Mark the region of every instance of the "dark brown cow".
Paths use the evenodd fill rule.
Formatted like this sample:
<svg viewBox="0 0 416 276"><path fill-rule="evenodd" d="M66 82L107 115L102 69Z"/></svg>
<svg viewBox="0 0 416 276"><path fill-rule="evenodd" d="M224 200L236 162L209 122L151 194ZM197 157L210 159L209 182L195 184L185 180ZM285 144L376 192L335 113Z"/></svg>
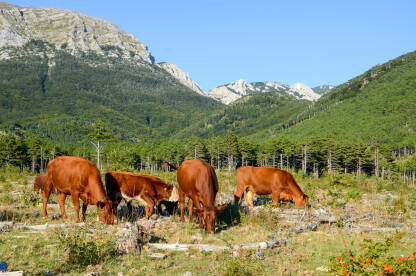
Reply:
<svg viewBox="0 0 416 276"><path fill-rule="evenodd" d="M102 183L99 171L93 163L86 159L80 157L66 156L62 156L56 158L49 162L48 166L47 179L43 195L43 208L42 213L43 217L47 217L47 212L46 207L52 188L55 187L59 193L59 203L63 218L66 218L64 203L66 195L71 195L75 211L75 221L79 223L79 197L83 200L82 213L82 220L85 221L85 213L88 205L96 205L100 210L99 218L103 223L110 224L114 224L113 206L112 202L107 196Z"/></svg>
<svg viewBox="0 0 416 276"><path fill-rule="evenodd" d="M179 203L181 211L181 221L184 221L184 203L186 195L189 199L188 204L188 209L190 220L191 222L193 218L192 214L193 204L196 208L196 211L200 219L200 227L205 229L206 233L214 233L215 226L214 224L217 211L221 211L225 209L227 205L218 206L214 206L215 198L218 191L218 181L214 169L207 163L201 160L194 159L184 161L178 169L176 167L166 162L164 163L177 170L178 189L179 197Z"/></svg>
<svg viewBox="0 0 416 276"><path fill-rule="evenodd" d="M237 172L237 187L234 195L235 203L236 205L242 197L245 191L248 191L246 197L247 203L251 206L253 206L253 193L260 195L266 195L271 194L274 203L277 204L280 199L286 201L293 200L297 207L304 207L308 201L308 197L303 193L293 177L289 172L273 168L265 167L257 167L246 166L238 168Z"/></svg>
<svg viewBox="0 0 416 276"><path fill-rule="evenodd" d="M134 199L145 205L146 216L147 220L152 215L154 206L159 206L164 203L169 211L171 205L166 202L173 202L178 200L178 196L177 189L171 184L166 183L162 179L148 175L135 174L127 172L117 172L111 171L105 174L105 178L108 197L114 202L114 212L123 198L126 201L130 217L132 214L132 207L131 203Z"/></svg>
<svg viewBox="0 0 416 276"><path fill-rule="evenodd" d="M35 191L38 190L42 193L45 187L47 178L47 174L42 174L35 177L34 185L34 189ZM60 194L59 193L55 187L52 188L52 193L56 194Z"/></svg>

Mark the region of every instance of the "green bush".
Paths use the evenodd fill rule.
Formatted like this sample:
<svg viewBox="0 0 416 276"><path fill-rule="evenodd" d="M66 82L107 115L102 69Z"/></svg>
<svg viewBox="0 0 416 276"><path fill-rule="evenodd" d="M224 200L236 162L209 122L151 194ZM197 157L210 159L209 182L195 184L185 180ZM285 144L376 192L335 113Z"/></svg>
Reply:
<svg viewBox="0 0 416 276"><path fill-rule="evenodd" d="M361 247L360 251L355 254L351 252L348 254L344 253L342 256L332 257L330 263L330 271L331 275L416 275L416 262L414 252L409 254L409 256L404 256L397 258L398 257L389 256L388 253L394 241L400 239L400 235L394 238L387 238L383 241L377 242L370 240L365 240Z"/></svg>
<svg viewBox="0 0 416 276"><path fill-rule="evenodd" d="M78 267L85 267L89 265L94 265L112 258L117 256L118 252L114 245L113 241L108 240L106 241L96 241L93 237L89 237L88 232L84 229L74 229L71 231L57 231L56 234L61 248L63 248L66 254L66 263L73 266Z"/></svg>

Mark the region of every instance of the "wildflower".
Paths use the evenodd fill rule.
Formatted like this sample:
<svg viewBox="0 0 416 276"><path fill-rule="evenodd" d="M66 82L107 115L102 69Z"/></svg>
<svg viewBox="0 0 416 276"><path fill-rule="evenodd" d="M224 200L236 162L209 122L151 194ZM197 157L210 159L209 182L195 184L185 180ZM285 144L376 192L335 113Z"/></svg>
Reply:
<svg viewBox="0 0 416 276"><path fill-rule="evenodd" d="M371 263L369 262L372 262L372 260L373 259L369 258L368 257L367 262Z"/></svg>
<svg viewBox="0 0 416 276"><path fill-rule="evenodd" d="M412 253L413 254L410 254L409 258L412 259L416 258L414 257L416 256Z"/></svg>
<svg viewBox="0 0 416 276"><path fill-rule="evenodd" d="M338 256L337 255L336 260L340 261L342 259L340 258L342 257Z"/></svg>
<svg viewBox="0 0 416 276"><path fill-rule="evenodd" d="M344 267L347 265L344 263L341 265Z"/></svg>
<svg viewBox="0 0 416 276"><path fill-rule="evenodd" d="M352 256L349 257L351 258L349 259L354 260L354 257Z"/></svg>
<svg viewBox="0 0 416 276"><path fill-rule="evenodd" d="M346 270L342 270L342 272L344 275L348 273L347 272Z"/></svg>
<svg viewBox="0 0 416 276"><path fill-rule="evenodd" d="M406 261L408 260L408 257L403 257L403 260Z"/></svg>

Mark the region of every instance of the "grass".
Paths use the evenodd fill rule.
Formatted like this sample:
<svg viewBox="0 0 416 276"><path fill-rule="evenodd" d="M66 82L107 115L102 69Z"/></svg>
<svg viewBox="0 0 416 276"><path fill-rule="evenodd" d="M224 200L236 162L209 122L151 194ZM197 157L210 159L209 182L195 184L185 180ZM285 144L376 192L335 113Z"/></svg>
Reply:
<svg viewBox="0 0 416 276"><path fill-rule="evenodd" d="M129 275L181 275L188 270L196 275L328 275L328 271L321 271L330 268L332 260L346 251L335 225L321 224L316 232L306 231L300 234L289 234L289 230L300 225L297 221L290 221L290 214L304 212L291 204L282 204L278 206L268 206L256 207L257 212L245 213L230 204L217 218L217 233L209 236L200 230L196 222L179 223L179 216L158 218L154 227L148 230L154 235L163 238L169 243L194 243L226 245L256 242L287 237L288 241L286 245L264 251L264 259L255 258L256 251L250 250L211 252L202 252L195 250L184 252L162 252L168 255L166 259L154 259L150 257L153 251L143 250L141 254L132 254L122 255L114 254L114 240L122 223L109 227L103 225L96 220L96 208L90 206L87 212L87 222L85 226L39 232L13 227L0 234L0 261L7 261L10 270L24 270L26 275L42 275L45 270L62 275L83 275L87 272L98 271L102 275L115 275L119 272ZM411 226L416 224L413 189L401 183L392 191L389 185L375 178L359 178L353 175L326 177L316 179L295 174L295 178L304 192L309 195L313 209L323 209L331 211L346 224L348 216L374 213L376 217L360 222L371 227L386 227L385 221L391 221ZM51 217L55 213L59 213L58 205L48 205L49 217L43 220L40 215L41 207L39 194L32 191L33 176L28 173L1 171L0 178L0 216L2 221L14 221L28 224L63 223L64 219ZM348 250L359 253L366 240L381 242L397 234L391 233L364 233L344 232L344 237ZM389 256L410 255L416 246L416 241L411 234L401 233L399 238L394 239L388 250ZM236 181L234 172L223 171L217 172L220 185L220 192L228 196L233 194ZM176 172L160 172L153 173L170 183L175 183ZM66 203L68 218L67 222L73 222L75 216L70 198ZM143 225L147 223L143 218L139 218L137 222ZM72 253L72 262L70 255L71 247L79 250ZM303 222L307 222L312 218L306 215ZM89 261L79 256L91 256ZM54 194L50 201L58 201Z"/></svg>

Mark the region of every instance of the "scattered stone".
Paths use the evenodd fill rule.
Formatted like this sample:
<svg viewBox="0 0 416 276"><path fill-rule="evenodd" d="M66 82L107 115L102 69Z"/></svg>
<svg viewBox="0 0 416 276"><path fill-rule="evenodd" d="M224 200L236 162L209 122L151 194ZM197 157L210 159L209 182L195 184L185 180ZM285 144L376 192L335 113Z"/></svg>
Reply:
<svg viewBox="0 0 416 276"><path fill-rule="evenodd" d="M192 272L186 271L188 272L186 272L181 276L193 276Z"/></svg>
<svg viewBox="0 0 416 276"><path fill-rule="evenodd" d="M14 222L0 222L0 233L8 230L9 228L13 226Z"/></svg>
<svg viewBox="0 0 416 276"><path fill-rule="evenodd" d="M115 242L115 247L119 250L120 254L136 253L140 253L141 251L141 246L142 242L139 238L139 231L137 225L128 223L127 226L129 227L119 230L119 234L116 238L114 244Z"/></svg>
<svg viewBox="0 0 416 276"><path fill-rule="evenodd" d="M277 240L274 239L267 242L267 248L274 248L280 245L280 242Z"/></svg>
<svg viewBox="0 0 416 276"><path fill-rule="evenodd" d="M167 256L166 254L160 253L154 253L148 256L151 258L161 259L165 259Z"/></svg>
<svg viewBox="0 0 416 276"><path fill-rule="evenodd" d="M202 241L203 238L201 234L199 233L190 237L192 243L193 242L198 242Z"/></svg>
<svg viewBox="0 0 416 276"><path fill-rule="evenodd" d="M284 246L288 245L287 244L290 240L285 236L284 236L281 241Z"/></svg>
<svg viewBox="0 0 416 276"><path fill-rule="evenodd" d="M23 276L23 271L14 271L12 272L0 272L0 276Z"/></svg>
<svg viewBox="0 0 416 276"><path fill-rule="evenodd" d="M269 233L267 237L270 239L275 239L275 234L273 233Z"/></svg>
<svg viewBox="0 0 416 276"><path fill-rule="evenodd" d="M263 251L259 251L255 253L254 252L253 257L254 257L258 259L264 259L265 257L265 252Z"/></svg>
<svg viewBox="0 0 416 276"><path fill-rule="evenodd" d="M85 276L98 276L101 274L99 272L93 271L95 272L90 272L83 275Z"/></svg>
<svg viewBox="0 0 416 276"><path fill-rule="evenodd" d="M34 217L39 217L41 214L41 212L39 211L35 211L33 214Z"/></svg>
<svg viewBox="0 0 416 276"><path fill-rule="evenodd" d="M326 267L320 266L322 267L317 267L316 270L319 271L327 272L330 270Z"/></svg>
<svg viewBox="0 0 416 276"><path fill-rule="evenodd" d="M52 274L50 270L43 270L42 273L43 271L43 276L51 276Z"/></svg>
<svg viewBox="0 0 416 276"><path fill-rule="evenodd" d="M121 273L123 272L118 272L117 276L126 276L128 275Z"/></svg>
<svg viewBox="0 0 416 276"><path fill-rule="evenodd" d="M313 222L310 223L306 225L306 228L310 230L311 231L316 231L318 226L318 223L313 221Z"/></svg>

